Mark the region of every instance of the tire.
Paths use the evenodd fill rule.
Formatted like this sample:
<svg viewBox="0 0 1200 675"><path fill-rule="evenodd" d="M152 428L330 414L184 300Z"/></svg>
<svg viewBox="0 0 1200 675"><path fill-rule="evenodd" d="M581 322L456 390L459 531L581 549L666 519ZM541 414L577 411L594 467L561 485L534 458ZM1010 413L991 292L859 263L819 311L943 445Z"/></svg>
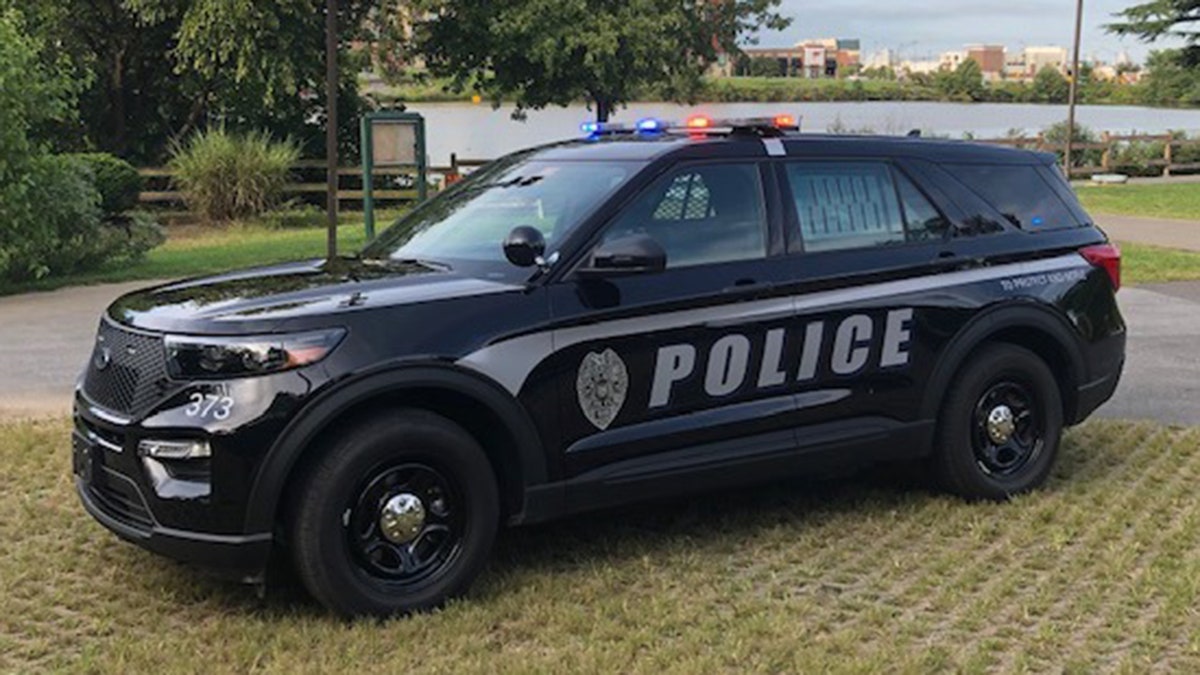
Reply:
<svg viewBox="0 0 1200 675"><path fill-rule="evenodd" d="M1049 367L1033 352L1013 345L996 344L983 347L957 375L941 408L933 463L936 477L944 490L969 500L1002 500L1036 489L1044 484L1056 459L1063 430L1063 403L1058 382ZM1002 442L1008 431L1008 441Z"/></svg>
<svg viewBox="0 0 1200 675"><path fill-rule="evenodd" d="M487 562L498 529L500 514L497 482L489 461L477 441L458 425L433 413L410 409L368 418L341 436L312 468L295 497L291 528L293 556L297 575L312 596L330 610L346 617L386 617L430 610L465 592Z"/></svg>

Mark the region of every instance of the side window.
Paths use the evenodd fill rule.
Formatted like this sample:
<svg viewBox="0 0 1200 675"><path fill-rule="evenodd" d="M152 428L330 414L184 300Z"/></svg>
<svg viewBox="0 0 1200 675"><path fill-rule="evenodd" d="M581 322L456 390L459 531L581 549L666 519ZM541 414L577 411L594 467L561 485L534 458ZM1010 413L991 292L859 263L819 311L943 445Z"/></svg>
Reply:
<svg viewBox="0 0 1200 675"><path fill-rule="evenodd" d="M795 203L805 251L820 252L901 244L906 241L905 224L897 192L888 164L874 162L798 162L787 165L787 174Z"/></svg>
<svg viewBox="0 0 1200 675"><path fill-rule="evenodd" d="M987 201L1014 225L1025 230L1059 229L1077 227L1082 225L1033 165L946 165L946 169L971 190Z"/></svg>
<svg viewBox="0 0 1200 675"><path fill-rule="evenodd" d="M897 188L903 207L909 242L934 241L942 240L951 224L916 186L905 176L896 172Z"/></svg>
<svg viewBox="0 0 1200 675"><path fill-rule="evenodd" d="M699 165L678 169L664 177L635 200L634 204L609 226L603 237L605 242L635 235L651 236L666 251L668 268L673 268L765 258L767 245L765 209L758 167L753 164L728 164L724 165Z"/></svg>

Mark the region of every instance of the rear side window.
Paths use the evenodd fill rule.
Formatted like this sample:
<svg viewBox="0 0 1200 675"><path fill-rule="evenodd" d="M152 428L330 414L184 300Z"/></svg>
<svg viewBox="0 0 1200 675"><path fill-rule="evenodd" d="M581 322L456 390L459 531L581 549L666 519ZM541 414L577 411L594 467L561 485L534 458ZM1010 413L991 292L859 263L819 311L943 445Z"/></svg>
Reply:
<svg viewBox="0 0 1200 675"><path fill-rule="evenodd" d="M788 164L787 174L795 203L805 250L815 252L862 248L904 243L906 238L900 202L888 166L881 163L843 163L806 162Z"/></svg>
<svg viewBox="0 0 1200 675"><path fill-rule="evenodd" d="M796 208L804 250L816 252L868 248L942 239L947 231L948 221L929 200L908 178L893 171L888 164L880 162L800 162L787 165L787 174Z"/></svg>
<svg viewBox="0 0 1200 675"><path fill-rule="evenodd" d="M1082 225L1051 186L1040 174L1034 165L944 165L946 169L965 185L988 202L1014 225L1024 230L1044 230L1078 227Z"/></svg>

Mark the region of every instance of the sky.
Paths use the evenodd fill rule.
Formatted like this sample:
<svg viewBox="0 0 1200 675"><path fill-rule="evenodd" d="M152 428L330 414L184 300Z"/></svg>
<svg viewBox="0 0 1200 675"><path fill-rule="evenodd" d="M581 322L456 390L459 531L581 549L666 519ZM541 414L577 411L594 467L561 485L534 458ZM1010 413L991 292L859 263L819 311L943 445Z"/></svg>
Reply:
<svg viewBox="0 0 1200 675"><path fill-rule="evenodd" d="M782 33L766 33L760 36L759 46L769 47L789 45L804 39L830 37L863 39L864 57L885 48L899 50L902 59L936 58L939 53L973 43L1005 44L1012 51L1023 46L1054 45L1069 47L1073 39L1075 0L900 0L782 0L781 12L793 18L793 25ZM1106 33L1103 26L1114 20L1114 14L1134 4L1140 0L1085 0L1085 24L1082 48L1084 57L1113 61L1122 49L1140 63L1152 48L1133 38L1120 38Z"/></svg>

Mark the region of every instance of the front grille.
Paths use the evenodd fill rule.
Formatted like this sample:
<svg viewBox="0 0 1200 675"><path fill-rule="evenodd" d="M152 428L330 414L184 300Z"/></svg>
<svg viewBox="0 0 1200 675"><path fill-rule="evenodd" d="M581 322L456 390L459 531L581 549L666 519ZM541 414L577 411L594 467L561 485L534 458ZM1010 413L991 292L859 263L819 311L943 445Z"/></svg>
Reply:
<svg viewBox="0 0 1200 675"><path fill-rule="evenodd" d="M95 403L114 412L125 414L140 414L147 411L166 394L170 384L167 374L164 348L161 338L123 330L105 320L100 325L94 352L88 366L83 388L86 395Z"/></svg>

